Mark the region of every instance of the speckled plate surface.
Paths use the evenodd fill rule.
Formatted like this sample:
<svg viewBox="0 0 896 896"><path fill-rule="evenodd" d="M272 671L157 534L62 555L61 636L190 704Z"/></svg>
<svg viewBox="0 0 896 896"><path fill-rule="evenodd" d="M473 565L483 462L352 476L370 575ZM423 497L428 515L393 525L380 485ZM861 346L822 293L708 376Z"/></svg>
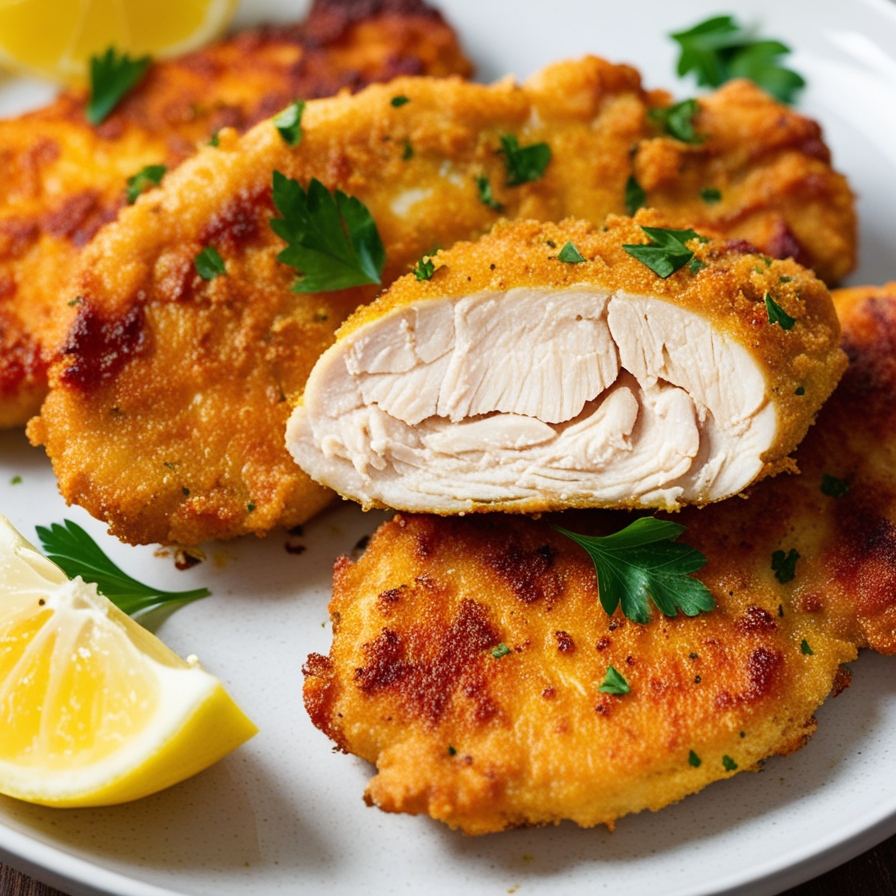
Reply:
<svg viewBox="0 0 896 896"><path fill-rule="evenodd" d="M30 540L35 526L69 518L79 521L131 573L166 588L211 587L214 596L176 611L159 625L158 634L180 654L196 653L225 683L262 730L255 739L212 769L166 792L126 806L105 809L53 811L0 797L0 858L73 894L226 896L317 893L546 894L618 893L675 896L728 893L773 894L823 871L896 832L896 659L861 655L850 688L819 711L820 730L803 751L770 761L762 775L741 774L661 812L625 818L614 833L570 826L467 839L425 819L385 815L364 805L360 795L372 770L359 760L335 753L307 719L300 700L301 665L310 650L327 651L330 635L326 609L332 561L384 518L342 505L307 526L301 555L285 551L286 534L208 547L208 561L187 573L175 570L171 557L121 545L78 508L65 508L44 455L28 446L21 432L0 433L0 508ZM896 7L888 0L739 0L737 17L794 46L791 64L809 80L800 107L823 123L838 168L848 174L859 196L862 236L860 269L849 282L881 282L896 278ZM522 77L550 61L589 52L638 65L648 86L667 86L684 98L694 87L674 77L675 46L664 35L722 10L716 0L639 0L625 4L589 0L439 0L486 80L511 72ZM240 21L295 17L305 7L286 0L245 0ZM10 112L40 101L46 90L21 81L0 82L0 110Z"/></svg>

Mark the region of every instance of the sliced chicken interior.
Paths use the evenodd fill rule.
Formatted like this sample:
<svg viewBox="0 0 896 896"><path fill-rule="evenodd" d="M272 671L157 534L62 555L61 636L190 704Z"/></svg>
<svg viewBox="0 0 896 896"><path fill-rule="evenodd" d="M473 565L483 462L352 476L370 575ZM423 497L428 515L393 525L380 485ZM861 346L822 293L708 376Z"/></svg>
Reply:
<svg viewBox="0 0 896 896"><path fill-rule="evenodd" d="M654 243L643 227L669 229L656 212L641 212L636 219L612 218L605 231L575 220L556 225L525 221L501 225L476 243L463 243L435 255L431 279L402 278L376 302L349 319L310 375L302 404L292 413L286 443L297 463L314 478L362 504L447 514L481 510L539 511L574 506L674 508L712 502L737 494L758 479L790 466L789 457L845 368L836 316L826 287L793 261L773 261L743 246L696 235L684 242L691 261L664 279L623 247Z"/></svg>

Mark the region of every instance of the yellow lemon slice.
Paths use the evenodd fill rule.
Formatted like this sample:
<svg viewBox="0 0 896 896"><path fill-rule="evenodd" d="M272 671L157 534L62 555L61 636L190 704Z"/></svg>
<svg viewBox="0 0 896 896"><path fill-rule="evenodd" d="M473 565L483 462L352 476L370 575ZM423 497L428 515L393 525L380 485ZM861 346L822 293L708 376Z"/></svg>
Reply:
<svg viewBox="0 0 896 896"><path fill-rule="evenodd" d="M215 678L197 665L183 660L79 577L71 580L24 539L4 517L0 519L0 792L23 800L53 806L92 806L126 802L160 790L205 769L258 731Z"/></svg>
<svg viewBox="0 0 896 896"><path fill-rule="evenodd" d="M103 54L111 45L120 54L125 52L132 56L172 56L192 50L215 38L226 28L239 0L88 0L0 0L0 59L10 67L67 83L86 83L90 56Z"/></svg>

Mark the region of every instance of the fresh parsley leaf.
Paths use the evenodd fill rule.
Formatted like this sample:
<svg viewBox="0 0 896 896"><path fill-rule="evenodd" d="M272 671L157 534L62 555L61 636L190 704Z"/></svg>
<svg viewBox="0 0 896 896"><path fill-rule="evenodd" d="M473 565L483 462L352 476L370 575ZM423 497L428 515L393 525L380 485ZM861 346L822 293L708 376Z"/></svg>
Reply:
<svg viewBox="0 0 896 896"><path fill-rule="evenodd" d="M795 549L791 549L787 554L782 550L778 550L773 553L771 563L771 567L775 574L775 578L781 583L784 584L793 580L795 576L795 567L800 555Z"/></svg>
<svg viewBox="0 0 896 896"><path fill-rule="evenodd" d="M338 290L366 284L379 284L385 263L385 250L375 222L367 208L361 201L338 190L331 192L317 179L312 179L306 192L298 182L274 170L273 177L273 199L276 209L284 217L271 219L270 226L289 245L276 256L282 262L296 269L302 275L293 287L293 292L306 293Z"/></svg>
<svg viewBox="0 0 896 896"><path fill-rule="evenodd" d="M765 303L770 324L778 324L783 330L790 330L795 324L795 319L789 315L774 301L769 293L765 294Z"/></svg>
<svg viewBox="0 0 896 896"><path fill-rule="evenodd" d="M676 70L681 77L693 72L699 85L716 87L733 78L746 76L783 102L792 103L797 91L805 85L804 79L798 74L780 65L780 57L787 55L791 49L777 40L757 40L751 32L741 27L731 15L723 15L710 18L689 29L669 35L680 45L680 54Z"/></svg>
<svg viewBox="0 0 896 896"><path fill-rule="evenodd" d="M90 94L85 113L88 122L95 127L101 124L111 113L118 104L143 78L151 62L151 58L147 56L132 60L126 53L119 57L114 48L110 46L104 55L91 57L90 64Z"/></svg>
<svg viewBox="0 0 896 896"><path fill-rule="evenodd" d="M585 262L585 258L580 253L573 243L568 241L561 249L557 257L559 261L566 263L572 264Z"/></svg>
<svg viewBox="0 0 896 896"><path fill-rule="evenodd" d="M215 130L210 137L208 141L208 145L214 147L218 147L220 142L219 135L219 130Z"/></svg>
<svg viewBox="0 0 896 896"><path fill-rule="evenodd" d="M167 170L166 165L147 165L136 174L128 178L126 184L126 197L129 204L133 204L141 193L147 189L160 183Z"/></svg>
<svg viewBox="0 0 896 896"><path fill-rule="evenodd" d="M414 275L418 281L428 280L432 278L435 269L434 262L427 256L425 256L418 261L413 270Z"/></svg>
<svg viewBox="0 0 896 896"><path fill-rule="evenodd" d="M664 280L694 259L694 253L686 247L686 242L697 239L705 242L705 238L691 230L684 230L642 227L643 232L651 239L649 244L626 244L621 248L644 264Z"/></svg>
<svg viewBox="0 0 896 896"><path fill-rule="evenodd" d="M510 649L504 642L500 642L496 647L492 648L491 653L494 658L499 659L511 653Z"/></svg>
<svg viewBox="0 0 896 896"><path fill-rule="evenodd" d="M507 177L506 186L516 186L536 180L543 176L545 170L552 157L551 148L545 143L538 143L521 147L515 135L510 134L500 137L501 149L497 151L504 156L505 166Z"/></svg>
<svg viewBox="0 0 896 896"><path fill-rule="evenodd" d="M823 474L820 489L822 493L828 496L838 498L844 497L850 492L850 484L848 480L837 478L828 474Z"/></svg>
<svg viewBox="0 0 896 896"><path fill-rule="evenodd" d="M703 201L708 204L714 204L722 200L722 193L718 188L707 187L701 189L700 196Z"/></svg>
<svg viewBox="0 0 896 896"><path fill-rule="evenodd" d="M714 609L715 601L704 584L690 575L705 566L706 557L694 548L675 541L686 529L681 524L644 516L616 533L608 536L586 536L555 527L560 532L580 544L589 554L595 566L600 601L607 614L611 616L620 605L624 615L633 622L646 623L650 620L650 600L665 616L675 616L679 610L688 617Z"/></svg>
<svg viewBox="0 0 896 896"><path fill-rule="evenodd" d="M197 273L204 279L208 281L227 273L225 263L221 256L215 248L211 246L207 246L196 256L194 262Z"/></svg>
<svg viewBox="0 0 896 896"><path fill-rule="evenodd" d="M691 274L696 274L702 269L707 267L706 263L695 257L688 262L688 268Z"/></svg>
<svg viewBox="0 0 896 896"><path fill-rule="evenodd" d="M801 640L801 653L805 655L814 655L814 652L806 639Z"/></svg>
<svg viewBox="0 0 896 896"><path fill-rule="evenodd" d="M305 108L305 103L301 101L295 101L272 118L272 122L287 145L294 148L301 141L302 135L301 119Z"/></svg>
<svg viewBox="0 0 896 896"><path fill-rule="evenodd" d="M726 771L733 771L737 769L738 765L731 757L727 755L723 755L722 760L722 764Z"/></svg>
<svg viewBox="0 0 896 896"><path fill-rule="evenodd" d="M630 693L630 686L622 674L611 665L609 665L607 671L604 681L598 688L598 692L616 695L624 695Z"/></svg>
<svg viewBox="0 0 896 896"><path fill-rule="evenodd" d="M390 102L393 107L398 108L410 102L410 98L404 95L398 95L391 98Z"/></svg>
<svg viewBox="0 0 896 896"><path fill-rule="evenodd" d="M59 565L70 578L81 576L85 581L96 583L98 590L124 612L130 615L165 604L190 601L210 595L209 589L204 588L178 592L166 592L143 584L129 576L110 560L86 531L70 520L64 520L62 524L53 523L49 528L37 526L36 530L42 546L49 559Z"/></svg>
<svg viewBox="0 0 896 896"><path fill-rule="evenodd" d="M626 210L628 215L633 216L638 209L645 206L646 202L646 193L633 175L630 175L625 186L625 193L624 198Z"/></svg>
<svg viewBox="0 0 896 896"><path fill-rule="evenodd" d="M648 110L648 118L668 135L683 142L690 144L697 144L702 142L706 139L704 135L698 134L695 129L694 120L699 112L699 105L696 99L689 99L677 103L669 107L655 108Z"/></svg>
<svg viewBox="0 0 896 896"><path fill-rule="evenodd" d="M488 177L483 175L475 178L480 200L487 206L496 211L500 212L504 210L504 206L494 198L491 185Z"/></svg>
<svg viewBox="0 0 896 896"><path fill-rule="evenodd" d="M700 758L693 750L690 750L688 759L689 765L697 769L702 764L702 760Z"/></svg>
<svg viewBox="0 0 896 896"><path fill-rule="evenodd" d="M414 154L414 150L412 145L409 140L405 139L403 146L402 155L402 160L406 161L412 158Z"/></svg>

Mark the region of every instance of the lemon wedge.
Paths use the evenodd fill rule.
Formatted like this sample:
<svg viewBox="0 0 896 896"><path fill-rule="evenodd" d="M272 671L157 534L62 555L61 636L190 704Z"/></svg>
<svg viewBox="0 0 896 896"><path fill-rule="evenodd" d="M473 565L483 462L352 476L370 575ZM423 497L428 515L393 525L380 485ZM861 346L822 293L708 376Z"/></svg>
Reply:
<svg viewBox="0 0 896 896"><path fill-rule="evenodd" d="M4 517L0 519L0 792L23 800L52 806L96 806L130 801L168 787L208 767L258 731L215 678L197 665L183 660L79 577L71 580L24 539Z"/></svg>
<svg viewBox="0 0 896 896"><path fill-rule="evenodd" d="M234 13L239 0L81 0L0 0L0 60L9 67L66 83L82 84L86 81L90 56L102 54L111 46L119 53L134 55L170 56L188 52L221 35Z"/></svg>

